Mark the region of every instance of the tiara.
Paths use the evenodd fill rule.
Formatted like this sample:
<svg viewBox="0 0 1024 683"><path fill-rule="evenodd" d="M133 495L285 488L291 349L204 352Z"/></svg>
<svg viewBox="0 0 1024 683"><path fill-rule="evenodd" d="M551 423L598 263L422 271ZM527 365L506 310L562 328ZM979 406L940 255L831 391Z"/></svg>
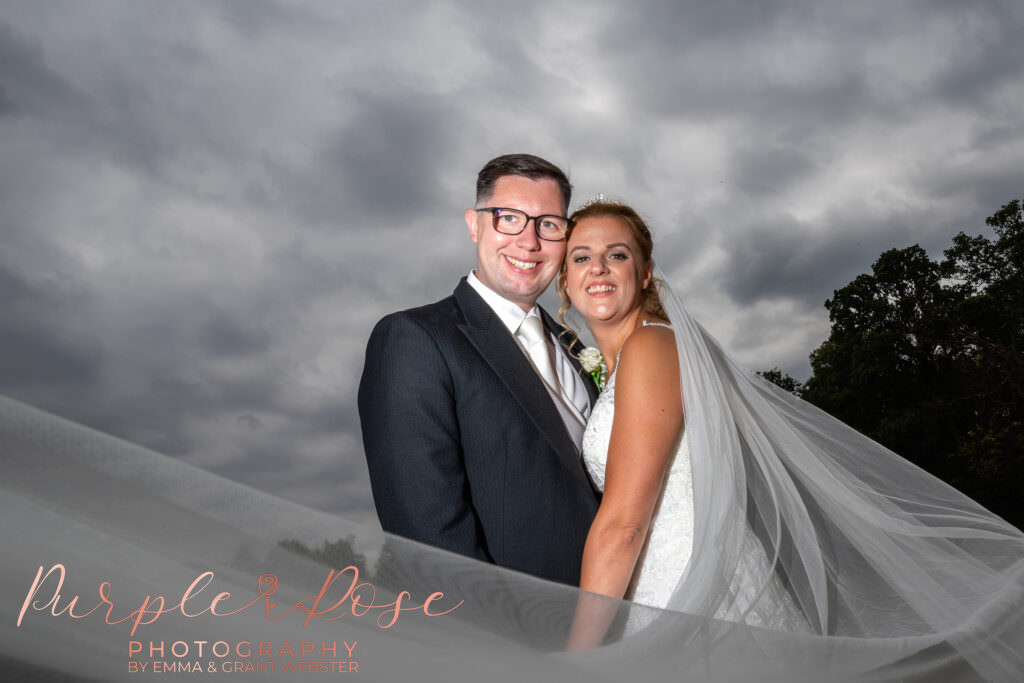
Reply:
<svg viewBox="0 0 1024 683"><path fill-rule="evenodd" d="M621 202L608 196L603 193L598 193L580 206L578 210L582 210L596 204L606 204L621 205Z"/></svg>

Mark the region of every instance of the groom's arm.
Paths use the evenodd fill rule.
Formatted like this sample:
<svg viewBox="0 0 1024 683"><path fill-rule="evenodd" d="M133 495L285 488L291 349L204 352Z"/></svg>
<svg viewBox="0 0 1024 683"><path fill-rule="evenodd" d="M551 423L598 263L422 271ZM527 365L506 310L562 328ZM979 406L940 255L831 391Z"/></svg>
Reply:
<svg viewBox="0 0 1024 683"><path fill-rule="evenodd" d="M451 373L435 339L406 314L396 313L381 320L371 334L358 395L358 403L363 439L375 504L382 527L386 531L487 561L493 561L487 551L475 510L472 506L458 430Z"/></svg>

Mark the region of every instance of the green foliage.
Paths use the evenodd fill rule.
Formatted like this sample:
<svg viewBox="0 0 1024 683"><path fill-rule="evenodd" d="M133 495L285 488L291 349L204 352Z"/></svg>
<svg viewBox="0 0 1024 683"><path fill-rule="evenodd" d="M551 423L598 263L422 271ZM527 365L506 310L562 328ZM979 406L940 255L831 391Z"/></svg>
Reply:
<svg viewBox="0 0 1024 683"><path fill-rule="evenodd" d="M1024 225L1020 200L1013 200L986 221L996 238L958 234L940 262L931 259L919 245L887 251L873 264L871 273L860 275L826 301L832 326L830 336L811 356L813 374L801 392L803 397L960 489L1018 526L1024 526L1024 510L1015 489L1024 471Z"/></svg>
<svg viewBox="0 0 1024 683"><path fill-rule="evenodd" d="M778 386L788 392L800 395L802 390L802 384L797 380L788 374L782 372L780 368L776 367L766 371L757 371L756 374Z"/></svg>

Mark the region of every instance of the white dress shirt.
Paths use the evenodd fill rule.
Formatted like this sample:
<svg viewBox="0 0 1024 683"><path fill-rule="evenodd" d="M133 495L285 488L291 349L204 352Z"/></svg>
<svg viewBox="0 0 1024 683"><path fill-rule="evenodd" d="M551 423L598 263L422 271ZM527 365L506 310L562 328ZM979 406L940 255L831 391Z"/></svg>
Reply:
<svg viewBox="0 0 1024 683"><path fill-rule="evenodd" d="M549 332L549 337L555 351L555 369L561 388L561 395L543 382L556 406L564 423L578 450L581 445L583 432L590 413L590 402L584 379L580 376L555 334ZM527 315L539 315L539 309L536 305L528 312L495 292L479 280L473 270L467 277L468 283L494 312L512 335L525 355L529 358L529 354L517 337L516 332Z"/></svg>

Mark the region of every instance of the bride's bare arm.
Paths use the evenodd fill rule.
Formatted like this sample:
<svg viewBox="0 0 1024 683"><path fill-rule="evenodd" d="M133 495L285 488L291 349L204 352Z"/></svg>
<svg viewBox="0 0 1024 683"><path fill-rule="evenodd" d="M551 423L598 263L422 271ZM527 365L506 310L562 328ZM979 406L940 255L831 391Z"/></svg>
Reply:
<svg viewBox="0 0 1024 683"><path fill-rule="evenodd" d="M630 336L623 348L615 381L615 413L606 467L605 488L599 509L589 532L584 550L580 586L583 590L616 598L624 596L648 533L653 511L663 486L666 473L683 421L678 361L673 332L667 328L652 326L638 329ZM607 626L596 608L577 612L570 648L592 646L595 630L602 638Z"/></svg>

